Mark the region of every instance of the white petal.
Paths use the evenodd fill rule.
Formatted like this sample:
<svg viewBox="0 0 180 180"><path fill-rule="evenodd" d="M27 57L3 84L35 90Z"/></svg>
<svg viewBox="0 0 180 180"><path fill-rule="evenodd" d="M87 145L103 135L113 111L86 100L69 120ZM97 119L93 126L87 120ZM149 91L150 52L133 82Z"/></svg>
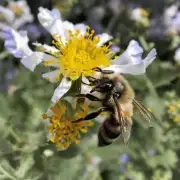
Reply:
<svg viewBox="0 0 180 180"><path fill-rule="evenodd" d="M101 33L103 34L96 35L100 37L100 41L97 45L98 47L101 46L113 38L113 37L106 33Z"/></svg>
<svg viewBox="0 0 180 180"><path fill-rule="evenodd" d="M35 42L37 43L32 43L33 45L37 47L42 49L44 51L50 53L57 53L60 51L54 47L44 44L39 43Z"/></svg>
<svg viewBox="0 0 180 180"><path fill-rule="evenodd" d="M1 17L5 19L6 22L11 23L12 23L15 17L15 14L12 12L13 11L8 8L3 8L5 7L0 6L0 11Z"/></svg>
<svg viewBox="0 0 180 180"><path fill-rule="evenodd" d="M68 21L64 21L63 24L64 34L67 40L68 38L69 40L69 32L67 31L75 32L75 28L73 24L72 23Z"/></svg>
<svg viewBox="0 0 180 180"><path fill-rule="evenodd" d="M18 54L22 54L22 56L28 56L32 54L32 50L30 49L28 44L29 40L27 36L27 32L23 31L20 31L18 32L10 28L5 28L4 31L4 35L5 45L6 47L10 52L11 53L15 55Z"/></svg>
<svg viewBox="0 0 180 180"><path fill-rule="evenodd" d="M178 48L175 52L174 59L176 62L180 62L180 48Z"/></svg>
<svg viewBox="0 0 180 180"><path fill-rule="evenodd" d="M145 59L144 58L145 67L148 67L153 61L156 57L157 53L155 48L153 48L149 53Z"/></svg>
<svg viewBox="0 0 180 180"><path fill-rule="evenodd" d="M67 93L70 88L72 84L72 83L73 82L68 80L64 77L61 81L59 86L55 89L54 93L51 99L54 103L58 100L66 93Z"/></svg>
<svg viewBox="0 0 180 180"><path fill-rule="evenodd" d="M63 36L64 34L64 32L61 18L60 17L60 13L59 15L58 10L55 9L51 11L47 9L40 7L39 9L38 18L40 22L47 30L48 31L52 34L50 35L56 35Z"/></svg>
<svg viewBox="0 0 180 180"><path fill-rule="evenodd" d="M142 48L137 41L133 40L131 40L129 44L127 49L129 54L131 55L135 55L142 54L143 53L143 49Z"/></svg>
<svg viewBox="0 0 180 180"><path fill-rule="evenodd" d="M140 47L138 42L134 40L131 40L126 50L126 51L123 52L118 58L113 61L113 64L121 65L130 64L137 64L141 63L142 59L142 57L143 49Z"/></svg>
<svg viewBox="0 0 180 180"><path fill-rule="evenodd" d="M42 77L49 80L49 81L53 83L56 82L57 82L57 78L55 77L59 76L59 70L55 70L47 73L42 74Z"/></svg>
<svg viewBox="0 0 180 180"><path fill-rule="evenodd" d="M86 32L86 25L84 24L77 24L73 27L75 27L75 30L80 30L81 31L81 35L84 35Z"/></svg>
<svg viewBox="0 0 180 180"><path fill-rule="evenodd" d="M29 56L27 56L22 59L21 58L21 63L27 68L32 71L34 71L35 67L41 63L43 59L45 54L41 52L34 52Z"/></svg>
<svg viewBox="0 0 180 180"><path fill-rule="evenodd" d="M82 81L87 84L89 84L90 83L88 79L83 75L82 76Z"/></svg>
<svg viewBox="0 0 180 180"><path fill-rule="evenodd" d="M143 62L139 64L135 64L119 65L111 65L110 67L106 68L103 69L108 70L113 70L115 73L120 74L120 73L125 74L130 74L137 75L144 74L146 69L145 70L145 66Z"/></svg>

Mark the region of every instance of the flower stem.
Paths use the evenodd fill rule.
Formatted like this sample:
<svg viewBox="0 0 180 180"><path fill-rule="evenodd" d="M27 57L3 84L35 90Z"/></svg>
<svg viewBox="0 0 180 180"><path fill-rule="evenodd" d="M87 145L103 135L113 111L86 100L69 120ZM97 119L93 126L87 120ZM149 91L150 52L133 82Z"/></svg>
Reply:
<svg viewBox="0 0 180 180"><path fill-rule="evenodd" d="M144 76L146 81L147 87L148 87L150 92L153 96L158 97L158 95L151 81L146 74Z"/></svg>
<svg viewBox="0 0 180 180"><path fill-rule="evenodd" d="M141 37L140 35L139 40L146 52L147 50L148 52L149 48L147 42L146 42L144 37L142 35Z"/></svg>

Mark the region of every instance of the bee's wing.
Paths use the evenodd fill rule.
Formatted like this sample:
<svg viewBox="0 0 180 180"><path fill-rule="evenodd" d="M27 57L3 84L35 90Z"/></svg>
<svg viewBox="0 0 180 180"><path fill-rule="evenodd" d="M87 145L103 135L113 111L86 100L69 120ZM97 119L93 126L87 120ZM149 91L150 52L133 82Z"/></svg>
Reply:
<svg viewBox="0 0 180 180"><path fill-rule="evenodd" d="M140 114L150 123L152 119L155 119L155 115L154 117L153 113L150 112L140 101L133 99L133 105Z"/></svg>
<svg viewBox="0 0 180 180"><path fill-rule="evenodd" d="M126 118L124 121L124 126L122 126L122 135L123 141L126 145L127 144L129 139L131 135L131 131L132 123L131 119L127 120Z"/></svg>
<svg viewBox="0 0 180 180"><path fill-rule="evenodd" d="M121 127L121 130L123 141L126 145L129 139L131 134L132 120L130 119L124 119L123 114L123 110L122 112L121 106L119 102L115 100L117 113L118 113L118 117L119 123Z"/></svg>

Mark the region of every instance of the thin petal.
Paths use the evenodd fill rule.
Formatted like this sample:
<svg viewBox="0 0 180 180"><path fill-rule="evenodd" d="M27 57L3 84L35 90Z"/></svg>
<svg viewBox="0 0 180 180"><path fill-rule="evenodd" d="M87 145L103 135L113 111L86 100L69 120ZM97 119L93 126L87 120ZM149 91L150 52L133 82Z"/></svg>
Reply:
<svg viewBox="0 0 180 180"><path fill-rule="evenodd" d="M88 79L83 75L82 76L82 81L87 84L89 84L90 83Z"/></svg>
<svg viewBox="0 0 180 180"><path fill-rule="evenodd" d="M73 27L75 27L75 30L80 30L82 35L84 35L86 32L86 25L84 24L78 23L80 24L77 24Z"/></svg>
<svg viewBox="0 0 180 180"><path fill-rule="evenodd" d="M64 77L61 81L60 85L56 88L53 95L51 99L54 103L58 100L66 93L67 93L70 88L72 84L72 83L73 82L68 80Z"/></svg>
<svg viewBox="0 0 180 180"><path fill-rule="evenodd" d="M149 53L145 59L144 58L145 67L147 68L153 61L156 57L157 53L155 48L153 48Z"/></svg>
<svg viewBox="0 0 180 180"><path fill-rule="evenodd" d="M64 34L67 40L68 38L69 40L69 31L74 32L75 32L75 28L73 24L72 23L68 21L64 21L63 24Z"/></svg>
<svg viewBox="0 0 180 180"><path fill-rule="evenodd" d="M40 48L40 50L47 52L52 54L57 53L60 51L54 47L44 44L39 43L35 42L37 43L32 43L33 45L39 48Z"/></svg>
<svg viewBox="0 0 180 180"><path fill-rule="evenodd" d="M142 59L142 57L143 49L140 47L138 42L134 40L131 40L126 50L126 51L123 52L118 58L113 61L113 64L121 65L130 64L137 64L141 63Z"/></svg>
<svg viewBox="0 0 180 180"><path fill-rule="evenodd" d="M58 10L55 9L51 11L47 9L40 7L39 9L38 18L43 27L44 27L48 30L47 31L51 33L51 35L56 35L63 36L64 34L64 32L61 18L59 12L58 14Z"/></svg>
<svg viewBox="0 0 180 180"><path fill-rule="evenodd" d="M27 68L32 71L34 71L35 67L41 63L43 59L45 54L41 52L34 52L29 56L27 56L22 59L21 58L21 63Z"/></svg>
<svg viewBox="0 0 180 180"><path fill-rule="evenodd" d="M100 41L97 45L98 47L101 46L113 38L113 37L106 33L103 33L98 35L100 37Z"/></svg>
<svg viewBox="0 0 180 180"><path fill-rule="evenodd" d="M59 70L55 70L47 73L42 74L42 77L49 80L49 81L53 83L58 81L57 76L59 77Z"/></svg>
<svg viewBox="0 0 180 180"><path fill-rule="evenodd" d="M144 74L145 72L145 66L143 62L139 64L119 65L111 65L110 67L106 68L103 69L108 70L112 70L115 72L113 73L121 74L119 73L126 74L130 74L137 75Z"/></svg>
<svg viewBox="0 0 180 180"><path fill-rule="evenodd" d="M27 36L27 33L24 31L20 31L18 32L10 28L6 28L3 30L5 35L4 37L5 39L5 46L10 52L11 53L14 55L18 54L22 54L24 56L30 56L32 54L32 50L29 48L28 44L29 40Z"/></svg>
<svg viewBox="0 0 180 180"><path fill-rule="evenodd" d="M127 49L129 54L131 55L135 55L135 56L139 54L141 54L142 56L143 50L142 48L137 41L133 40L131 40L129 44Z"/></svg>

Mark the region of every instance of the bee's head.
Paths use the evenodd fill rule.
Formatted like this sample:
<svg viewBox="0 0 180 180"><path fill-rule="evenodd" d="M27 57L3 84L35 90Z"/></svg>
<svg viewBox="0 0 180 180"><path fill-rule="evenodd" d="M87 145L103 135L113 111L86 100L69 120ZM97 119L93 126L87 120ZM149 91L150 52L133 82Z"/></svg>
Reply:
<svg viewBox="0 0 180 180"><path fill-rule="evenodd" d="M107 92L107 93L112 91L114 87L114 85L113 81L107 78L104 78L96 80L96 82L95 86L91 91L90 93L97 91L98 92Z"/></svg>

